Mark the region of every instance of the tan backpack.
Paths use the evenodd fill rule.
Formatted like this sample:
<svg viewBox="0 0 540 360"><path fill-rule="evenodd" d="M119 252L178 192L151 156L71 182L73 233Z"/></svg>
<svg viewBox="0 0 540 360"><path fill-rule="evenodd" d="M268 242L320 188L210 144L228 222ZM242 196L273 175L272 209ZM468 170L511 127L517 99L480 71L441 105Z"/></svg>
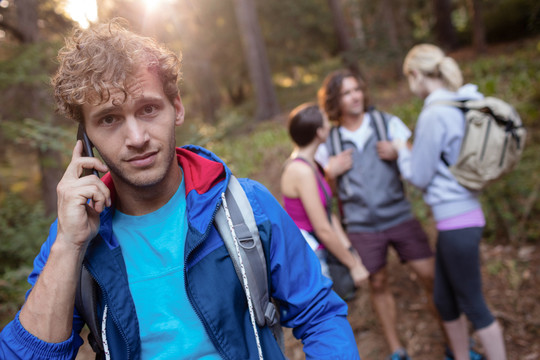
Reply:
<svg viewBox="0 0 540 360"><path fill-rule="evenodd" d="M513 169L520 160L525 143L526 135L526 130L523 126L520 116L511 105L497 98L489 97L479 100L474 100L450 102L438 102L436 103L458 107L465 113L466 127L458 159L454 164L449 164L442 154L441 158L450 169L452 173L460 184L468 189L477 191L482 189Z"/></svg>

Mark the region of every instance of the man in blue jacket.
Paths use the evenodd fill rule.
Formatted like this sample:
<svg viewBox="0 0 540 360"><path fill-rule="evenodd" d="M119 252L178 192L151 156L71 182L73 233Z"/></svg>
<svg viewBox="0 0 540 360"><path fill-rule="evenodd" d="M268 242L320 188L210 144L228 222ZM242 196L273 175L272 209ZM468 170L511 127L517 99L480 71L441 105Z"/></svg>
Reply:
<svg viewBox="0 0 540 360"><path fill-rule="evenodd" d="M284 357L269 328L257 327L258 341L251 325L246 298L228 253L213 221L231 175L230 170L213 153L195 146L175 148L175 128L184 122L184 110L178 90L179 61L176 55L151 40L128 31L117 20L77 31L60 52L60 68L52 81L59 110L82 124L103 160L83 156L83 144L78 141L67 169L58 186L58 218L34 263L34 269L29 278L32 287L21 310L0 334L0 359L74 359L83 341L79 335L84 322L73 306L81 266L85 267L99 285L98 312L106 359L279 359ZM258 183L246 179L241 182L251 204L267 258L271 296L279 303L282 326L293 328L294 335L302 340L307 359L360 359L354 337L346 318L347 307L331 289L331 283L321 275L317 259L294 224L267 190ZM81 176L88 168L107 173L101 180L95 175Z"/></svg>

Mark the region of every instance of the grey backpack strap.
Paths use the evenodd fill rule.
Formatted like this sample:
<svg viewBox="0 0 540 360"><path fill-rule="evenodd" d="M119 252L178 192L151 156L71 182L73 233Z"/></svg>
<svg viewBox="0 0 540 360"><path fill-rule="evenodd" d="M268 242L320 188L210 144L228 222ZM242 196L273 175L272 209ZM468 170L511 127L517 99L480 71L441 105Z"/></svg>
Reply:
<svg viewBox="0 0 540 360"><path fill-rule="evenodd" d="M267 325L271 328L278 343L283 350L283 336L279 319L279 315L275 306L270 300L270 295L268 287L268 275L265 255L251 206L247 197L237 178L232 175L225 196L228 210L238 242L241 259L245 270L250 296L252 300L257 325L263 327ZM234 241L224 208L222 205L216 214L215 223L233 262L236 273L243 284L240 263Z"/></svg>
<svg viewBox="0 0 540 360"><path fill-rule="evenodd" d="M343 142L341 138L341 135L339 131L339 127L333 126L330 131L330 140L329 155L334 156L342 152L343 152ZM339 184L342 188L347 196L351 196L352 194L350 183L350 181L346 173L338 177Z"/></svg>
<svg viewBox="0 0 540 360"><path fill-rule="evenodd" d="M375 128L379 141L386 141L388 140L387 131L387 127L386 123L384 119L384 115L379 111L374 109L375 110L373 110L369 112L372 120L373 120Z"/></svg>
<svg viewBox="0 0 540 360"><path fill-rule="evenodd" d="M330 145L329 153L332 155L336 155L342 152L343 150L343 146L341 136L339 132L339 128L336 126L332 126L331 130L330 131L330 141L331 147Z"/></svg>

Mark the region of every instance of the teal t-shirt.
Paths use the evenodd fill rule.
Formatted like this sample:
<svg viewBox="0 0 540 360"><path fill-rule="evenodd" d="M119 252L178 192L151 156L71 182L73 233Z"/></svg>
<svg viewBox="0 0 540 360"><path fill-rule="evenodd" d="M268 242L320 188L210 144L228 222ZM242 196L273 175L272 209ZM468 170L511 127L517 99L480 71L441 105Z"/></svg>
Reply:
<svg viewBox="0 0 540 360"><path fill-rule="evenodd" d="M121 247L127 271L130 290L134 301L140 328L142 359L202 359L209 360L220 359L201 322L191 306L185 290L184 267L184 248L187 230L186 204L184 178L173 197L161 208L151 213L141 216L129 216L116 210L113 219L113 232Z"/></svg>

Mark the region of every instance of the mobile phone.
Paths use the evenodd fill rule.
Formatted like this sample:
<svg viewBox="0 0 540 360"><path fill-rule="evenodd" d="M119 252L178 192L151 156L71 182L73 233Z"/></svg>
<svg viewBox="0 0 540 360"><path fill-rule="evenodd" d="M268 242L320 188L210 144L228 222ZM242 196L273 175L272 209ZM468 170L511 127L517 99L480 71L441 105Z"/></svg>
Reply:
<svg viewBox="0 0 540 360"><path fill-rule="evenodd" d="M94 157L93 149L93 145L86 133L82 124L79 124L78 130L77 133L77 139L81 140L83 144L83 156ZM92 173L98 177L99 178L100 177L98 172L95 168L90 171L90 169L85 169L83 172L83 177Z"/></svg>

